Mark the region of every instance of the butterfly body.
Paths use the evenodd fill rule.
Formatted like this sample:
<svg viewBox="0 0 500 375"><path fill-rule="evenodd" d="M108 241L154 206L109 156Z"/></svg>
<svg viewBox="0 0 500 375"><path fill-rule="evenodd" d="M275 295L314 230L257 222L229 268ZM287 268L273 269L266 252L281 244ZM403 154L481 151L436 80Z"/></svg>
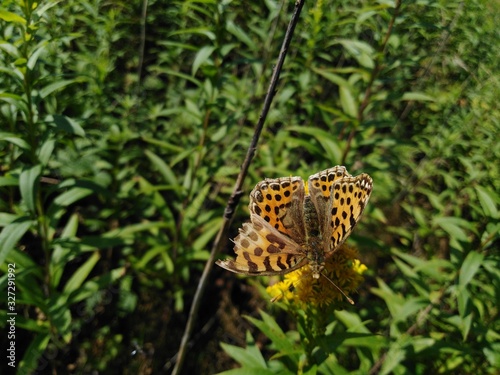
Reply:
<svg viewBox="0 0 500 375"><path fill-rule="evenodd" d="M372 180L366 173L355 177L347 173L345 167L337 166L312 175L308 180L308 195L305 189L303 180L299 177L287 177L275 179L267 179L258 183L250 195L250 222L243 224L239 234L234 240L235 245L234 249L237 256L235 260L218 260L218 265L232 272L250 275L268 275L285 274L308 264L313 278L319 278L326 258L332 254L348 237L363 212L372 190Z"/></svg>

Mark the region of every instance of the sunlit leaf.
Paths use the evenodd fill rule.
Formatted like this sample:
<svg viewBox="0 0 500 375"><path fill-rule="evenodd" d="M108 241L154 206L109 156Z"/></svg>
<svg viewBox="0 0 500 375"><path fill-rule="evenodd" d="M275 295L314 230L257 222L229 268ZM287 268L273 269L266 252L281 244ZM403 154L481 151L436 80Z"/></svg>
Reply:
<svg viewBox="0 0 500 375"><path fill-rule="evenodd" d="M3 264L10 251L13 249L21 238L30 228L35 222L28 217L19 217L17 220L11 223L4 227L0 233L0 264Z"/></svg>
<svg viewBox="0 0 500 375"><path fill-rule="evenodd" d="M465 286L470 283L470 282L478 271L484 258L484 255L475 251L471 251L467 256L464 261L460 270L459 279L459 286Z"/></svg>
<svg viewBox="0 0 500 375"><path fill-rule="evenodd" d="M42 166L38 164L33 166L34 167L24 169L20 175L19 180L19 187L22 198L28 209L32 214L35 214L36 208L36 201L39 188L39 182L42 171Z"/></svg>
<svg viewBox="0 0 500 375"><path fill-rule="evenodd" d="M194 76L198 70L200 66L206 62L209 58L215 49L215 47L211 46L206 46L202 48L201 48L196 55L192 67L192 75Z"/></svg>

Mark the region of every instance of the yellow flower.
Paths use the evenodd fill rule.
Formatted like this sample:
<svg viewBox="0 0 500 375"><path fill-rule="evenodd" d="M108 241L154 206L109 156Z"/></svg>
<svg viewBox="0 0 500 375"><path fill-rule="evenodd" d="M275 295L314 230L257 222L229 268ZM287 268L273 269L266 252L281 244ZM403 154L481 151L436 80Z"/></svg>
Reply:
<svg viewBox="0 0 500 375"><path fill-rule="evenodd" d="M353 263L353 268L357 273L361 275L368 269L366 266L367 265L362 264L359 259L355 259Z"/></svg>
<svg viewBox="0 0 500 375"><path fill-rule="evenodd" d="M327 306L335 302L341 302L346 298L342 293L348 295L355 290L363 280L362 274L368 268L358 260L358 253L356 249L347 245L343 245L338 249L325 261L325 267L322 272L322 276L318 279L314 279L308 266L303 267L290 273L286 274L284 280L267 288L267 292L273 297L271 301L282 300L294 304L302 308L311 305L322 307ZM331 284L334 283L337 287Z"/></svg>

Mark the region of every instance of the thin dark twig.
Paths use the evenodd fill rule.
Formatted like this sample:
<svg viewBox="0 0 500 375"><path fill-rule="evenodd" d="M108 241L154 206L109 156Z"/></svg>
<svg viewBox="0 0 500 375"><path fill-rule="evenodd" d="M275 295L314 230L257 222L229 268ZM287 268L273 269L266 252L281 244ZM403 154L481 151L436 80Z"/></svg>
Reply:
<svg viewBox="0 0 500 375"><path fill-rule="evenodd" d="M195 333L193 339L189 340L188 347L189 349L193 347L196 341L207 334L209 330L213 327L216 322L216 319L217 315L213 314L204 326L199 331ZM176 353L173 357L169 359L163 368L164 370L168 371L173 364L174 364L177 359L178 355L178 353Z"/></svg>
<svg viewBox="0 0 500 375"><path fill-rule="evenodd" d="M364 112L369 102L372 92L375 80L382 69L382 58L386 50L387 44L393 28L395 21L398 16L401 4L401 0L397 0L395 5L395 9L392 17L389 23L387 31L383 41L380 46L378 51L378 55L376 60L374 69L372 71L369 82L365 90L363 100L358 109L357 116L357 123L360 124L363 120L364 116ZM357 125L351 129L351 130L347 140L346 147L342 156L341 164L344 165L348 153L350 149L351 144L357 129Z"/></svg>
<svg viewBox="0 0 500 375"><path fill-rule="evenodd" d="M211 251L210 256L206 264L202 274L195 294L177 356L177 360L172 375L178 375L182 368L186 354L189 341L191 335L197 318L202 297L206 288L209 275L215 261L220 245L228 230L236 206L241 196L243 183L254 155L262 129L275 93L281 71L299 16L304 4L305 0L298 0L295 5L295 8L288 26L273 74L266 95L258 122L255 127L254 134L249 147L236 182L224 212L223 222L214 242Z"/></svg>

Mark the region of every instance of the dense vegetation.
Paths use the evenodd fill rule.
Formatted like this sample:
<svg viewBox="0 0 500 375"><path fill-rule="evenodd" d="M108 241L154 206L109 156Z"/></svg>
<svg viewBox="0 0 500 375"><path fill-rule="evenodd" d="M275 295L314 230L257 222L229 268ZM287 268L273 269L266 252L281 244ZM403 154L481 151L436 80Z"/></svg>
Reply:
<svg viewBox="0 0 500 375"><path fill-rule="evenodd" d="M154 373L171 372L193 298L252 135L295 2L261 1L153 1L147 2L2 0L0 15L0 283L2 316L6 316L10 266L15 263L16 365L19 373ZM296 28L269 115L247 177L242 197L221 252L232 255L231 239L248 216L248 193L260 179L294 175L305 177L334 165L345 165L352 174L369 173L374 181L374 191L365 213L348 243L357 248L367 269L353 306L317 312L294 308L282 302L271 304L264 288L273 278L244 278L213 268L183 369L184 374L232 371L241 374L369 374L494 374L500 367L499 272L500 97L498 3L485 0L458 1L317 1L307 1ZM319 326L310 327L309 315L321 316ZM7 348L10 341L5 333L0 338ZM1 372L12 370L4 359ZM7 318L0 323L7 333Z"/></svg>

